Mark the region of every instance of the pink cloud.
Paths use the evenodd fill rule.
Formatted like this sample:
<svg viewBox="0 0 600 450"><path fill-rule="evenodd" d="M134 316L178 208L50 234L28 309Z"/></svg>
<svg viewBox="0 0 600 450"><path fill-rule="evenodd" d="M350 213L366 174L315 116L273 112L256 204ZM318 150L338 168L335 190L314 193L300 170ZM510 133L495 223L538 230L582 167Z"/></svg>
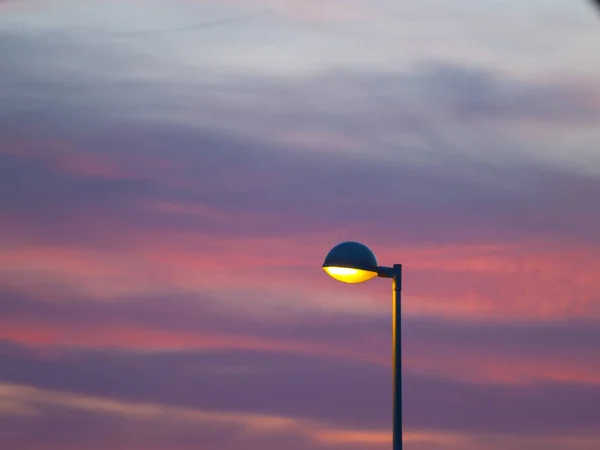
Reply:
<svg viewBox="0 0 600 450"><path fill-rule="evenodd" d="M31 322L27 324L9 323L4 322L0 331L0 339L38 348L66 347L85 348L122 348L140 350L248 350L267 352L287 352L317 356L335 357L366 362L371 364L386 365L388 360L370 352L305 341L281 340L264 339L246 335L220 335L196 333L174 332L140 328L132 326L99 326L57 325Z"/></svg>
<svg viewBox="0 0 600 450"><path fill-rule="evenodd" d="M8 284L33 285L45 280L66 283L78 291L113 299L136 292L162 291L175 289L186 292L219 291L219 296L228 297L232 289L232 270L236 270L236 287L242 287L252 297L288 298L292 296L302 303L297 306L334 311L344 307L336 298L346 297L349 306L379 314L387 314L389 285L382 280L359 286L346 286L329 279L320 268L323 257L336 239L326 234L299 242L292 237L265 237L201 236L181 233L172 235L141 232L134 235L122 234L119 238L124 243L118 253L67 246L31 245L15 246L0 253L0 273ZM381 264L403 263L405 268L405 306L407 314L482 319L549 319L573 317L594 317L600 313L600 283L597 278L600 265L592 249L565 245L538 243L507 244L470 245L435 248L416 246L388 247L378 252ZM193 209L183 214L214 213ZM170 210L181 206L164 205Z"/></svg>

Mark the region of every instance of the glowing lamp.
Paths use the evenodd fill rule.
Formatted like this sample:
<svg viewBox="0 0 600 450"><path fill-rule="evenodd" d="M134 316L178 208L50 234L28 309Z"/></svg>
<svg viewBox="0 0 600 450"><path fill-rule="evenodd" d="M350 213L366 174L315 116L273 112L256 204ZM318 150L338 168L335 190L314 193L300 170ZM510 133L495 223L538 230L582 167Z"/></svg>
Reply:
<svg viewBox="0 0 600 450"><path fill-rule="evenodd" d="M334 247L326 257L322 267L331 277L339 281L352 284L361 283L370 280L378 275L378 265L374 253L366 246L357 242L344 242Z"/></svg>
<svg viewBox="0 0 600 450"><path fill-rule="evenodd" d="M402 450L403 443L402 436L402 371L401 342L401 287L402 267L399 263L391 267L379 266L373 252L365 245L357 242L348 241L339 244L332 248L326 257L322 266L325 272L333 278L344 283L355 284L364 282L376 277L391 278L393 282L392 311L393 350L392 357L393 379L393 450Z"/></svg>

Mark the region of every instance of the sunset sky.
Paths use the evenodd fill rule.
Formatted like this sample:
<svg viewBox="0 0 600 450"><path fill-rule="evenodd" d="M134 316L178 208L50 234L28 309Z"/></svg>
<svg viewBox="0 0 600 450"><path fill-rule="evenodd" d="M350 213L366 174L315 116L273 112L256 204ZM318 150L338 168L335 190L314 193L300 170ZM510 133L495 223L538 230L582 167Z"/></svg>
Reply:
<svg viewBox="0 0 600 450"><path fill-rule="evenodd" d="M343 240L358 240L372 247L381 264L403 263L404 422L406 450L598 450L600 438L600 16L586 0L0 0L0 450L386 450L391 448L391 284L385 279L351 287L332 280L319 268L329 248Z"/></svg>

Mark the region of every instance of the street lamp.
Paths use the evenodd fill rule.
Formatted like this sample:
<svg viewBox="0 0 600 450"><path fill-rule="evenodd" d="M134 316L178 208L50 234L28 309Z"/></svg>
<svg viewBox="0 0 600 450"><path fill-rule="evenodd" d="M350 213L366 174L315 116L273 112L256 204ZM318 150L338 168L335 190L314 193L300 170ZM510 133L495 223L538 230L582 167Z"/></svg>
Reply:
<svg viewBox="0 0 600 450"><path fill-rule="evenodd" d="M402 394L401 327L401 287L402 265L396 264L392 267L379 266L373 252L366 245L356 242L343 242L332 248L326 257L322 267L330 276L341 282L353 284L365 282L376 277L393 279L393 307L392 318L393 340L392 364L393 370L393 450L402 450Z"/></svg>

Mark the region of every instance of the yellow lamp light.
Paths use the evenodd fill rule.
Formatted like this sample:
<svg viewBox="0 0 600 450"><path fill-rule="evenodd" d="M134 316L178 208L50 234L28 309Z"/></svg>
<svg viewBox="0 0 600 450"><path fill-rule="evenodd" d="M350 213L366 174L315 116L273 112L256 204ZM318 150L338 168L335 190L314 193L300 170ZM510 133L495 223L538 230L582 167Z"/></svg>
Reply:
<svg viewBox="0 0 600 450"><path fill-rule="evenodd" d="M377 272L375 272L359 269L343 267L328 267L322 268L333 278L339 281L346 283L353 284L365 282L377 276Z"/></svg>

